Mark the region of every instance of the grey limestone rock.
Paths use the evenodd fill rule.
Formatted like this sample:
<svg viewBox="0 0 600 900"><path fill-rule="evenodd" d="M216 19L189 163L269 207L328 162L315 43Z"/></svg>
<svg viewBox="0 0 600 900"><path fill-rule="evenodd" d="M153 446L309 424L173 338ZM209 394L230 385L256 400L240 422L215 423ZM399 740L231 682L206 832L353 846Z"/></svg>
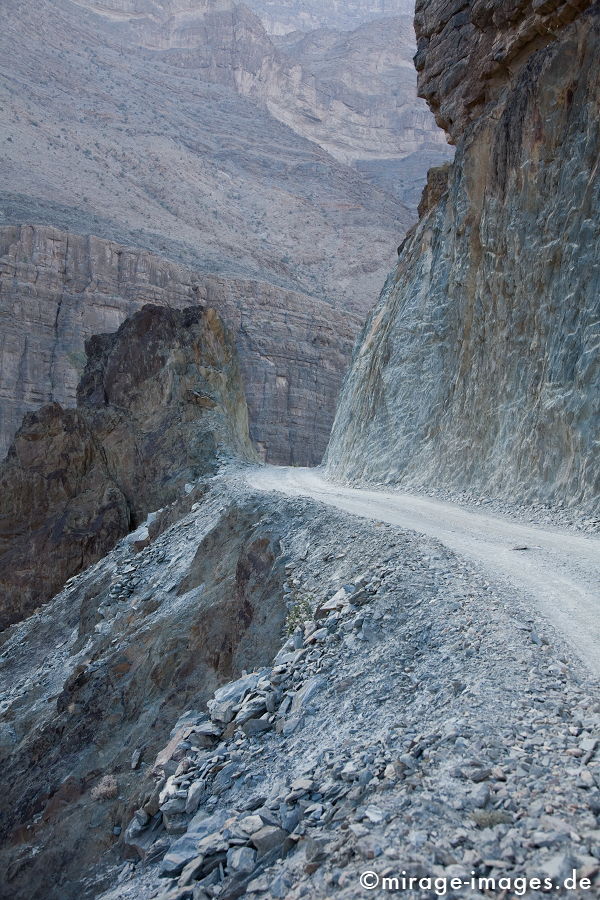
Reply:
<svg viewBox="0 0 600 900"><path fill-rule="evenodd" d="M600 437L600 375L598 341L600 314L600 182L597 176L598 135L600 10L597 4L583 12L584 2L570 5L562 19L563 3L549 4L557 15L547 41L528 43L515 75L490 82L496 92L485 106L470 106L467 122L461 112L466 82L479 84L475 74L466 75L455 92L439 78L434 93L456 111L443 113L459 125L456 159L447 175L447 187L413 230L355 349L352 366L343 388L326 459L328 472L336 478L398 484L417 489L445 488L513 501L576 504L597 514L600 497L600 471L597 448ZM501 30L504 3L474 3L497 23L486 26L509 45L530 33L530 4L522 4ZM441 50L437 4L420 3L417 19L431 18L432 39L425 45L422 86L429 98L428 71L435 71L434 46ZM484 52L481 41L472 52Z"/></svg>

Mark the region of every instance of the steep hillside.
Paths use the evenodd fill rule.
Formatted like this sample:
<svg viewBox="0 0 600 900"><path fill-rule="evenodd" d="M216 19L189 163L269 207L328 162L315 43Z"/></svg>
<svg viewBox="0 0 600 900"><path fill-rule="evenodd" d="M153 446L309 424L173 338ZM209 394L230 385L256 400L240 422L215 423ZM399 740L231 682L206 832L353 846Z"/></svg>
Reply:
<svg viewBox="0 0 600 900"><path fill-rule="evenodd" d="M599 271L600 255L598 154L600 85L596 61L600 44L599 4L555 2L540 4L498 2L470 4L417 4L419 85L438 118L458 145L454 166L434 171L420 208L421 220L405 241L396 271L389 278L378 305L365 328L343 390L327 458L329 472L341 479L362 479L428 489L441 487L525 501L582 504L597 511L600 495L598 448L600 437Z"/></svg>
<svg viewBox="0 0 600 900"><path fill-rule="evenodd" d="M334 400L359 322L370 309L398 242L414 216L415 187L423 181L428 158L447 154L442 138L414 92L413 39L405 21L397 20L381 33L358 29L346 45L335 39L320 69L317 54L276 46L253 11L230 0L139 0L8 2L3 7L0 137L6 179L0 197L0 225L51 225L70 235L73 246L86 234L119 244L125 256L155 254L151 268L173 273L173 263L185 265L190 279L205 283L207 274L231 281L232 294L249 293L249 307L271 302L276 323L289 303L287 350L258 384L247 380L253 435L270 461L316 464L322 457L334 411ZM35 321L52 322L54 305L46 306L46 274L58 296L72 294L67 275L39 270L53 253L15 239L10 229L4 236L0 308L11 324L0 349L2 379L0 451L8 445L22 412L47 399L69 400L76 378L72 361L79 358L89 321L123 321L92 278L65 342L58 317L54 339ZM303 322L314 315L326 330L338 332L339 312L349 314L341 335L344 348L319 369L325 355L303 350L283 359L291 346L307 344ZM300 441L296 436L303 409L292 387L296 357L301 357L301 380L316 422ZM42 351L39 365L23 362L24 381L18 380L24 341ZM396 157L418 155L422 150L424 158L403 177ZM21 267L36 275L22 283L14 275L15 252ZM54 377L44 361L52 345ZM397 92L387 92L391 79L397 79ZM68 373L63 387L56 372ZM261 370L261 355L251 365Z"/></svg>
<svg viewBox="0 0 600 900"><path fill-rule="evenodd" d="M47 606L0 637L0 674L7 687L0 719L0 751L6 787L0 798L2 900L236 900L364 899L361 874L434 877L439 888L453 879L502 879L544 877L560 889L566 877L589 878L590 891L551 891L557 896L592 896L598 892L599 726L597 686L547 623L534 623L513 590L502 587L437 542L391 526L341 513L314 501L253 492L231 472L190 494L191 511L139 551L126 539L94 567L79 575Z"/></svg>

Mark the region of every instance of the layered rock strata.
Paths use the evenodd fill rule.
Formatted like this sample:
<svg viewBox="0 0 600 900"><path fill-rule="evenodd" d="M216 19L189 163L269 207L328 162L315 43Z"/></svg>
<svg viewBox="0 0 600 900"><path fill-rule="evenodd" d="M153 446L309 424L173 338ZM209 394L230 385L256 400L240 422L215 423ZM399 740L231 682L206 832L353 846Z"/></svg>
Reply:
<svg viewBox="0 0 600 900"><path fill-rule="evenodd" d="M222 455L253 459L248 433L247 412L234 348L215 310L198 307L178 311L146 306L122 325L117 333L92 337L86 344L88 362L78 389L78 409L65 409L55 402L27 415L0 469L0 628L19 620L56 593L69 577L100 559L149 513L175 501L198 478L214 472Z"/></svg>
<svg viewBox="0 0 600 900"><path fill-rule="evenodd" d="M338 310L319 300L264 282L204 275L144 251L93 237L87 237L48 227L0 226L0 452L3 456L24 414L54 400L67 407L74 405L77 384L85 364L84 341L93 334L116 330L125 318L147 303L176 308L205 303L219 311L236 340L250 417L251 435L263 458L276 463L319 464L326 446L342 377L360 321L359 315Z"/></svg>
<svg viewBox="0 0 600 900"><path fill-rule="evenodd" d="M278 44L251 9L232 0L54 0L6 0L0 50L11 74L0 78L0 125L5 176L0 205L0 315L0 457L4 453L25 411L51 399L72 403L84 341L90 334L114 328L143 301L186 305L197 301L188 283L217 296L213 305L230 309L228 324L238 330L242 366L251 361L245 374L253 437L269 462L315 465L321 461L333 418L335 402L352 343L393 260L397 237L415 219L417 194L428 166L449 151L424 102L415 97L414 36L409 18L363 24L373 14L398 14L397 3L356 3L351 35L320 28L311 39ZM78 235L91 235L88 248Z"/></svg>
<svg viewBox="0 0 600 900"><path fill-rule="evenodd" d="M600 437L599 271L600 255L598 158L600 83L596 61L600 44L600 11L597 4L585 13L575 4L533 4L493 3L456 4L453 37L461 36L461 55L471 63L455 81L439 75L441 36L452 28L435 4L419 3L416 24L430 23L422 37L420 87L458 139L456 160L448 173L433 179L422 207L423 217L401 248L400 260L363 332L343 390L327 458L331 475L425 488L441 486L511 499L599 506L600 484L597 450ZM525 35L517 65L495 69L493 88L478 105L473 99L486 83L482 75L484 43L474 23L485 8L488 22L496 22L493 46L516 47L517 35ZM542 48L530 35L543 31Z"/></svg>

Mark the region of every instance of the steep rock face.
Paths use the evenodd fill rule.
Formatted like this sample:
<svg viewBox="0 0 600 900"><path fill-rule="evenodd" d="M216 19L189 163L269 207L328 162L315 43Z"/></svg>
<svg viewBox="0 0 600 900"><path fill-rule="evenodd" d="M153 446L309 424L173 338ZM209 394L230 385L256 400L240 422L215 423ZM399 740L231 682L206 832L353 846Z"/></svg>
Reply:
<svg viewBox="0 0 600 900"><path fill-rule="evenodd" d="M449 158L450 154L443 132L435 128L431 114L424 101L416 98L416 80L412 58L416 47L412 16L398 16L361 24L350 31L322 28L305 33L294 33L277 41L281 53L293 63L291 78L301 78L300 85L294 89L284 81L278 83L278 91L268 93L269 109L282 121L344 162L359 166L360 170L370 175L372 170L364 162L395 164L396 180L401 180L402 160L412 154L436 151L440 160ZM421 162L423 175L426 163Z"/></svg>
<svg viewBox="0 0 600 900"><path fill-rule="evenodd" d="M222 453L254 458L248 437L247 414L234 350L215 311L198 307L177 311L145 305L114 334L92 337L86 344L88 362L78 389L78 409L64 410L57 402L27 415L0 469L0 579L2 597L0 628L20 619L54 595L69 577L102 557L150 512L178 499L186 484L215 471Z"/></svg>
<svg viewBox="0 0 600 900"><path fill-rule="evenodd" d="M496 105L465 129L444 193L411 233L358 346L343 392L327 457L330 473L343 478L364 478L419 487L444 486L522 500L575 503L597 509L600 492L600 472L597 461L600 422L599 285L600 241L599 227L600 185L597 175L600 83L596 60L600 45L600 12L597 5L555 34L552 43L532 54L513 79L507 78ZM524 28L529 23L529 9L522 11ZM481 5L472 3L464 13L466 17ZM507 5L495 3L497 18ZM518 20L506 32L510 40Z"/></svg>
<svg viewBox="0 0 600 900"><path fill-rule="evenodd" d="M481 114L487 103L495 101L513 85L516 77L534 52L552 42L567 25L593 4L593 0L472 0L417 0L415 21L418 43L415 65L419 73L419 94L428 101L440 126L448 131L454 142L462 136L467 125Z"/></svg>
<svg viewBox="0 0 600 900"><path fill-rule="evenodd" d="M64 232L53 227L0 227L0 456L4 455L25 413L54 400L64 406L74 406L77 384L85 363L84 341L93 334L115 331L126 318L146 303L178 308L201 303L217 309L236 338L250 418L251 435L264 459L277 463L319 464L326 446L341 382L361 320L358 314L335 309L325 302L264 282L205 275L144 251L100 239Z"/></svg>

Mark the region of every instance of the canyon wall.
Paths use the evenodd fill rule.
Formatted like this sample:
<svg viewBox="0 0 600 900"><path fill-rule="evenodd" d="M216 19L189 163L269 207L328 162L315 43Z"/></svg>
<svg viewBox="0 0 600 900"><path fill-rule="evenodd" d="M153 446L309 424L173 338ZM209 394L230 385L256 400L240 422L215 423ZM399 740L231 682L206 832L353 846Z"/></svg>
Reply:
<svg viewBox="0 0 600 900"><path fill-rule="evenodd" d="M429 165L450 152L423 101L416 99L413 25L398 16L385 27L367 21L375 7L390 15L398 4L357 4L348 42L336 31L320 29L309 43L276 44L252 9L231 0L5 0L0 49L11 75L0 73L0 128L4 178L0 198L0 456L4 453L25 411L51 400L72 404L86 338L94 332L112 330L145 301L183 306L210 297L236 333L248 396L252 435L268 461L312 465L320 462L327 442L342 376L349 362L351 345L392 262L399 237L416 217L416 196Z"/></svg>
<svg viewBox="0 0 600 900"><path fill-rule="evenodd" d="M421 218L400 249L400 258L361 336L343 389L327 457L328 471L338 479L365 479L423 489L442 487L523 501L580 504L597 510L600 492L598 449L600 437L600 186L598 168L600 80L597 61L600 44L600 9L597 3L497 2L417 3L419 88L458 146L453 166L434 171L420 208Z"/></svg>
<svg viewBox="0 0 600 900"><path fill-rule="evenodd" d="M302 294L265 282L203 274L148 252L93 237L86 237L49 227L0 226L0 452L3 456L25 413L54 400L65 406L74 406L77 383L85 365L84 341L93 334L115 331L125 318L147 303L176 308L205 303L219 311L236 339L251 424L251 435L262 457L276 463L318 464L325 449L346 362L360 324L359 316Z"/></svg>

